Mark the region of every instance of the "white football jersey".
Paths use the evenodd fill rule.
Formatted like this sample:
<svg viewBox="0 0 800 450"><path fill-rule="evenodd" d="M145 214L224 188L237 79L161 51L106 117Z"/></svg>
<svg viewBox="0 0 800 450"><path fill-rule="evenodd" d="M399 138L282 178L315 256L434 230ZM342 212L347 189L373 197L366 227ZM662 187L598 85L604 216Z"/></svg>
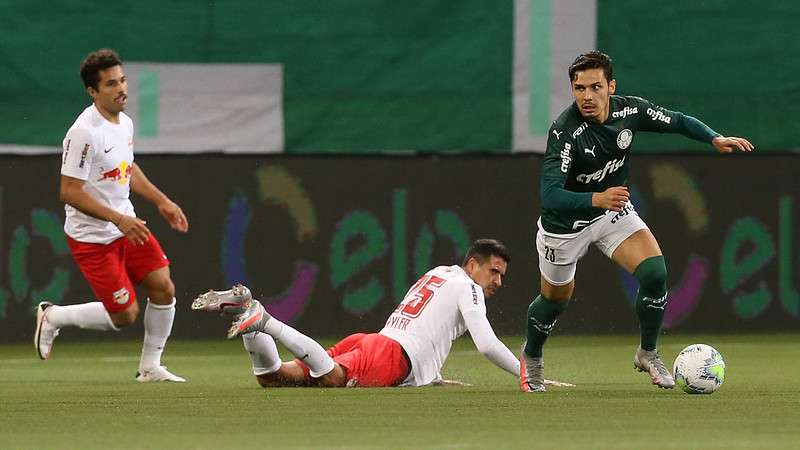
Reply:
<svg viewBox="0 0 800 450"><path fill-rule="evenodd" d="M126 114L120 112L120 124L115 124L105 119L93 104L82 112L68 131L63 142L63 152L61 174L85 181L84 190L102 204L124 215L136 216L130 198L130 180L133 162L133 122ZM66 216L64 230L68 236L80 242L107 244L124 235L113 223L92 217L67 204L65 208Z"/></svg>
<svg viewBox="0 0 800 450"><path fill-rule="evenodd" d="M467 311L478 312L485 317L486 309L483 290L467 274L459 265L437 267L429 271L412 286L403 300L389 317L380 333L400 343L411 360L412 368L411 375L401 384L408 386L422 386L441 379L440 373L454 341L468 330L463 315Z"/></svg>

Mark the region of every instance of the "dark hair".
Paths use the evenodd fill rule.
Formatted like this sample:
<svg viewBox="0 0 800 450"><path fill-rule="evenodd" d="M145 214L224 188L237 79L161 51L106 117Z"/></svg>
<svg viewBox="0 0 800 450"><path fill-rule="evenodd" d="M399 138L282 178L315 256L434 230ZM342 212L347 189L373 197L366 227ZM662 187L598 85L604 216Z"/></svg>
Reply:
<svg viewBox="0 0 800 450"><path fill-rule="evenodd" d="M603 69L605 77L609 83L613 78L613 74L612 59L606 54L599 51L590 51L590 52L579 55L570 66L568 72L570 80L574 81L577 75L575 74L579 71L582 71L590 69Z"/></svg>
<svg viewBox="0 0 800 450"><path fill-rule="evenodd" d="M492 256L496 256L501 258L507 263L509 263L511 259L507 249L503 243L494 239L479 239L474 241L470 248L467 252L461 266L465 266L471 258L475 258L479 263L483 263Z"/></svg>
<svg viewBox="0 0 800 450"><path fill-rule="evenodd" d="M122 64L120 57L114 50L104 48L89 54L82 62L80 68L80 74L85 87L91 87L97 90L100 77L98 72Z"/></svg>

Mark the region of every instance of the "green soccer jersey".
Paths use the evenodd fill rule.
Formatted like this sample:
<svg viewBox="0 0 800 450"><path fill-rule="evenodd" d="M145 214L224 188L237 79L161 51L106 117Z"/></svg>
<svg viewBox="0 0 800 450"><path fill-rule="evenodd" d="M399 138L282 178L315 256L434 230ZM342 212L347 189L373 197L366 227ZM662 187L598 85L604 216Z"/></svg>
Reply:
<svg viewBox="0 0 800 450"><path fill-rule="evenodd" d="M627 186L631 145L637 132L648 131L667 133L679 133L696 140L710 143L718 134L694 117L660 107L640 97L612 95L610 99L608 120L601 124L584 120L574 102L550 126L540 182L542 211L541 222L545 231L557 234L569 234L578 232L604 215L608 211L592 206L592 193L601 192L612 186Z"/></svg>

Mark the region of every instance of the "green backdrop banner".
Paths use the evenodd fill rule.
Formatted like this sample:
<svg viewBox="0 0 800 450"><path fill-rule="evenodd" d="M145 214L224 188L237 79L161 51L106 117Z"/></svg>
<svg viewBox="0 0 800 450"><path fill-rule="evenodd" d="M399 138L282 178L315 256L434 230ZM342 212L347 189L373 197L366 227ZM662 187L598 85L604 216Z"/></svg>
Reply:
<svg viewBox="0 0 800 450"><path fill-rule="evenodd" d="M642 96L662 105L700 118L721 134L748 136L759 151L783 151L800 149L793 112L800 101L800 81L796 75L800 66L800 43L796 25L800 17L800 2L755 2L744 0L678 0L660 4L642 0L617 1L611 0L598 0L598 48L609 53L614 59L619 93ZM675 136L643 135L636 143L637 151L666 151L708 150L707 146Z"/></svg>
<svg viewBox="0 0 800 450"><path fill-rule="evenodd" d="M748 136L760 151L784 152L800 149L794 133L793 107L800 102L800 83L795 75L800 65L800 42L795 31L800 15L800 3L735 0L678 0L658 5L646 0L543 0L394 2L383 0L333 0L325 2L248 1L168 2L148 0L132 3L10 0L0 3L0 151L52 152L59 147L66 129L88 101L76 71L85 54L100 47L115 47L126 61L155 65L194 64L267 65L279 73L259 96L270 99L268 112L276 116L261 131L282 127L284 133L255 151L298 153L500 153L543 150L547 116L555 117L570 101L565 68L570 55L594 44L614 57L620 93L637 95L696 116L724 134ZM147 116L135 122L149 138L170 130L162 121L179 108L155 101L171 96L212 99L248 86L234 77L226 90L220 81L203 82L210 96L174 91L168 73L148 71L139 80ZM709 150L704 145L673 136L642 136L635 147L640 152ZM200 151L208 151L226 145L207 141ZM248 152L260 135L249 130ZM596 24L596 40L584 35ZM517 117L518 109L533 116Z"/></svg>
<svg viewBox="0 0 800 450"><path fill-rule="evenodd" d="M65 131L88 101L78 75L78 65L88 52L101 47L117 48L124 60L160 63L256 63L283 64L284 73L285 150L290 153L325 152L485 151L506 153L510 146L510 105L512 2L434 0L418 3L366 0L333 0L324 2L248 1L168 2L147 0L131 3L11 0L0 5L0 143L59 147Z"/></svg>

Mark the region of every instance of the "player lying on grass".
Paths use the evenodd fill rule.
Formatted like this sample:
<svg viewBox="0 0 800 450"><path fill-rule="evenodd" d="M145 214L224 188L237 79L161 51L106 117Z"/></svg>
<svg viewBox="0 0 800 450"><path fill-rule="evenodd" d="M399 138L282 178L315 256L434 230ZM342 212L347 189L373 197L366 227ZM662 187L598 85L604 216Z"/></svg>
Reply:
<svg viewBox="0 0 800 450"><path fill-rule="evenodd" d="M504 245L496 240L482 239L474 242L460 266L439 266L429 271L413 285L379 333L361 333L350 335L326 351L315 341L268 314L262 304L252 298L248 288L238 285L227 291L210 291L199 296L192 304L192 309L238 315L227 333L229 338L241 335L252 362L253 372L262 387L302 386L353 387L422 386L432 384L449 384L440 373L454 341L468 330L480 353L501 369L516 377L520 368L520 361L496 336L486 316L485 298L489 298L501 287L510 258ZM281 362L275 343L281 342L297 358L289 362Z"/></svg>

